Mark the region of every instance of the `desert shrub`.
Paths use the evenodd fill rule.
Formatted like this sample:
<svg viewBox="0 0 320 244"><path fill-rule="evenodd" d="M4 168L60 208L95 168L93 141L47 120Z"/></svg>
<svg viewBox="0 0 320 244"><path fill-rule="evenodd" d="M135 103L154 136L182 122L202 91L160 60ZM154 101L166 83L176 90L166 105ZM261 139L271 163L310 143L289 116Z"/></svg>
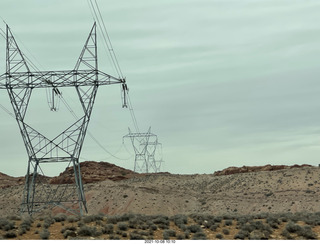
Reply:
<svg viewBox="0 0 320 244"><path fill-rule="evenodd" d="M265 231L261 230L257 229L259 230L255 230L249 234L249 240L268 240L269 238L269 233Z"/></svg>
<svg viewBox="0 0 320 244"><path fill-rule="evenodd" d="M287 239L288 240L292 240L293 238L290 234L286 229L284 229L281 234L281 235Z"/></svg>
<svg viewBox="0 0 320 244"><path fill-rule="evenodd" d="M264 196L268 197L273 195L273 192L269 192L264 194L266 195Z"/></svg>
<svg viewBox="0 0 320 244"><path fill-rule="evenodd" d="M221 217L223 216L215 216L213 219L214 222L219 223L221 222L223 218Z"/></svg>
<svg viewBox="0 0 320 244"><path fill-rule="evenodd" d="M285 227L286 230L290 233L296 233L300 231L301 231L301 229L302 227L296 224L291 221L290 222L289 221Z"/></svg>
<svg viewBox="0 0 320 244"><path fill-rule="evenodd" d="M131 216L128 221L129 227L130 228L134 229L138 228L142 228L140 227L143 226L146 222L150 222L150 224L152 224L154 223L149 220L145 216L139 215L134 215L136 216Z"/></svg>
<svg viewBox="0 0 320 244"><path fill-rule="evenodd" d="M233 215L229 214L226 214L222 215L222 218L225 220L232 220L236 217Z"/></svg>
<svg viewBox="0 0 320 244"><path fill-rule="evenodd" d="M67 221L70 223L78 222L80 219L80 217L75 215L69 215L71 216L67 216Z"/></svg>
<svg viewBox="0 0 320 244"><path fill-rule="evenodd" d="M256 218L259 219L264 219L268 218L269 214L267 213L260 213L256 215Z"/></svg>
<svg viewBox="0 0 320 244"><path fill-rule="evenodd" d="M103 220L103 216L98 214L99 215L88 215L83 217L83 222L86 223L90 223L95 221L99 221Z"/></svg>
<svg viewBox="0 0 320 244"><path fill-rule="evenodd" d="M192 240L207 240L207 237L205 233L201 232L198 232L193 235Z"/></svg>
<svg viewBox="0 0 320 244"><path fill-rule="evenodd" d="M234 239L238 240L237 239L243 240L249 236L249 232L248 231L240 230L234 237Z"/></svg>
<svg viewBox="0 0 320 244"><path fill-rule="evenodd" d="M125 222L123 221L128 221L133 218L138 218L142 216L146 218L148 217L146 216L145 216L138 214L139 215L131 213L130 213L126 213L124 214L119 218L121 218L120 221Z"/></svg>
<svg viewBox="0 0 320 244"><path fill-rule="evenodd" d="M156 216L156 217L153 221L154 224L161 225L161 224L164 225L169 225L170 221L169 223L169 219L168 217L163 215L158 215L160 216Z"/></svg>
<svg viewBox="0 0 320 244"><path fill-rule="evenodd" d="M4 238L8 238L8 239L17 237L16 233L13 231L8 231L10 232L6 232L3 236Z"/></svg>
<svg viewBox="0 0 320 244"><path fill-rule="evenodd" d="M209 229L212 231L216 231L216 229L220 226L218 225L220 224L216 223L212 225L211 225Z"/></svg>
<svg viewBox="0 0 320 244"><path fill-rule="evenodd" d="M238 217L237 220L237 226L241 226L240 227L245 224L249 221L249 220L250 219L245 216L240 216L242 217Z"/></svg>
<svg viewBox="0 0 320 244"><path fill-rule="evenodd" d="M142 215L137 215L133 214L129 213L131 214L118 215L112 216L108 216L107 219L107 223L112 224L117 224L119 222L124 222L129 221L133 219L136 219L137 222L145 222L146 217ZM139 219L142 218L142 220Z"/></svg>
<svg viewBox="0 0 320 244"><path fill-rule="evenodd" d="M151 225L146 224L142 224L141 226L140 224L140 229L145 230L149 229L149 226Z"/></svg>
<svg viewBox="0 0 320 244"><path fill-rule="evenodd" d="M175 230L167 229L169 230L165 230L163 233L163 236L174 237L176 236L176 231ZM169 239L167 238L163 237L165 238L163 239Z"/></svg>
<svg viewBox="0 0 320 244"><path fill-rule="evenodd" d="M254 230L255 230L255 226L254 226L249 223L244 224L246 225L241 226L241 230L245 231L250 233L251 232Z"/></svg>
<svg viewBox="0 0 320 244"><path fill-rule="evenodd" d="M85 225L86 224L82 221L84 220L82 220L77 223L78 227L81 227Z"/></svg>
<svg viewBox="0 0 320 244"><path fill-rule="evenodd" d="M71 230L66 230L63 234L63 235L66 240L69 236L72 237L76 237L76 232Z"/></svg>
<svg viewBox="0 0 320 244"><path fill-rule="evenodd" d="M117 235L110 235L109 238L111 240L120 240L120 237Z"/></svg>
<svg viewBox="0 0 320 244"><path fill-rule="evenodd" d="M26 233L27 230L25 228L21 228L21 226L18 231L18 235L20 235L20 236Z"/></svg>
<svg viewBox="0 0 320 244"><path fill-rule="evenodd" d="M279 228L280 220L278 218L269 216L266 220L266 223L268 223L270 227L275 228L273 229L277 229Z"/></svg>
<svg viewBox="0 0 320 244"><path fill-rule="evenodd" d="M232 224L232 220L228 219L227 221L226 219L224 225L227 226L231 226Z"/></svg>
<svg viewBox="0 0 320 244"><path fill-rule="evenodd" d="M137 224L135 220L130 220L128 223L129 228L136 229L137 228Z"/></svg>
<svg viewBox="0 0 320 244"><path fill-rule="evenodd" d="M130 232L129 238L130 236L130 240L144 240L143 236L137 233L132 232L131 234Z"/></svg>
<svg viewBox="0 0 320 244"><path fill-rule="evenodd" d="M43 228L47 229L48 228L56 221L50 216L46 216L48 217L45 217L43 225Z"/></svg>
<svg viewBox="0 0 320 244"><path fill-rule="evenodd" d="M114 230L114 225L112 224L106 224L102 229L103 234L113 234Z"/></svg>
<svg viewBox="0 0 320 244"><path fill-rule="evenodd" d="M20 221L21 219L22 218L18 215L10 215L7 219L16 221Z"/></svg>
<svg viewBox="0 0 320 244"><path fill-rule="evenodd" d="M221 239L223 238L223 235L221 233L217 233L216 236L216 238Z"/></svg>
<svg viewBox="0 0 320 244"><path fill-rule="evenodd" d="M156 225L152 224L150 226L150 230L155 231L158 229Z"/></svg>
<svg viewBox="0 0 320 244"><path fill-rule="evenodd" d="M107 223L110 224L116 224L121 221L121 216L116 215L114 216L108 216L107 219Z"/></svg>
<svg viewBox="0 0 320 244"><path fill-rule="evenodd" d="M185 239L185 235L181 234L178 234L177 236L177 240L184 240Z"/></svg>
<svg viewBox="0 0 320 244"><path fill-rule="evenodd" d="M33 222L33 219L30 217L25 217L27 218L23 218L22 222L20 223L19 230L19 235L25 234L27 230L28 231L29 231Z"/></svg>
<svg viewBox="0 0 320 244"><path fill-rule="evenodd" d="M174 222L177 227L178 225L179 229L181 225L184 225L188 223L188 219L187 216L183 215L177 215L173 216L169 219Z"/></svg>
<svg viewBox="0 0 320 244"><path fill-rule="evenodd" d="M8 231L14 229L15 227L15 223L11 221L7 221L9 222L1 228L5 231Z"/></svg>
<svg viewBox="0 0 320 244"><path fill-rule="evenodd" d="M309 214L304 217L305 218L301 220L303 221L307 224L309 225L316 226L320 225L320 213L311 213L313 214Z"/></svg>
<svg viewBox="0 0 320 244"><path fill-rule="evenodd" d="M69 230L70 231L76 231L76 227L72 226L70 226L62 228L60 232L63 234L65 232Z"/></svg>
<svg viewBox="0 0 320 244"><path fill-rule="evenodd" d="M262 221L251 221L241 226L240 227L240 231L236 234L234 238L237 239L243 239L247 238L252 239L269 239L269 237L272 232L272 230L269 225L264 225Z"/></svg>
<svg viewBox="0 0 320 244"><path fill-rule="evenodd" d="M148 231L134 231L134 233L144 236L149 236L150 234L150 232Z"/></svg>
<svg viewBox="0 0 320 244"><path fill-rule="evenodd" d="M311 226L307 225L302 227L301 228L298 232L297 234L300 236L304 237L306 239L317 239L317 235L313 232Z"/></svg>
<svg viewBox="0 0 320 244"><path fill-rule="evenodd" d="M159 224L158 227L163 230L169 229L169 224Z"/></svg>
<svg viewBox="0 0 320 244"><path fill-rule="evenodd" d="M82 225L84 226L81 226L78 232L78 235L83 236L97 236L101 235L101 232L98 232L96 227L91 227L86 225Z"/></svg>
<svg viewBox="0 0 320 244"><path fill-rule="evenodd" d="M67 218L67 216L63 213L59 213L52 218L57 222L62 222L66 220Z"/></svg>
<svg viewBox="0 0 320 244"><path fill-rule="evenodd" d="M118 229L123 231L127 231L128 229L128 224L124 222L121 222L117 224Z"/></svg>
<svg viewBox="0 0 320 244"><path fill-rule="evenodd" d="M192 233L202 232L202 228L198 225L191 225L187 227Z"/></svg>
<svg viewBox="0 0 320 244"><path fill-rule="evenodd" d="M122 237L126 238L127 237L127 233L125 232L123 232L122 235Z"/></svg>
<svg viewBox="0 0 320 244"><path fill-rule="evenodd" d="M154 235L154 231L150 229L148 232L149 234L149 236L153 236Z"/></svg>
<svg viewBox="0 0 320 244"><path fill-rule="evenodd" d="M209 219L213 217L212 216L201 214L192 214L191 213L190 218L192 218L197 224L202 225L204 221Z"/></svg>
<svg viewBox="0 0 320 244"><path fill-rule="evenodd" d="M39 236L40 234L41 239L45 240L49 239L50 233L47 229L44 229L40 232Z"/></svg>
<svg viewBox="0 0 320 244"><path fill-rule="evenodd" d="M230 231L228 229L224 229L222 230L223 234L228 235L230 234Z"/></svg>
<svg viewBox="0 0 320 244"><path fill-rule="evenodd" d="M163 239L166 240L170 240L170 236L167 234L169 233L163 232Z"/></svg>

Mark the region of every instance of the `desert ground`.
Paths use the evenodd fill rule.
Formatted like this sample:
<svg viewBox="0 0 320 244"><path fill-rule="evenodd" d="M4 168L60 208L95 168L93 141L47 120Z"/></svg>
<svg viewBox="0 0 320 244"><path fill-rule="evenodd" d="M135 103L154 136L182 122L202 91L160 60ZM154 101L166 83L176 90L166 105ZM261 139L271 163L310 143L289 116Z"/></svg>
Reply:
<svg viewBox="0 0 320 244"><path fill-rule="evenodd" d="M149 222L153 229L153 235L144 236L140 235L142 239L166 239L165 237L172 239L186 238L185 229L189 230L189 240L195 233L187 226L199 225L205 234L198 237L209 239L235 239L241 229L238 224L241 218L248 218L247 224L259 222L272 227L272 231L262 236L253 231L265 228L258 227L247 234L244 239L309 239L320 239L320 168L315 166L273 167L269 165L265 167L246 167L238 168L232 167L222 171L209 174L182 175L166 173L148 174L138 174L111 164L105 163L85 162L83 168L83 178L88 210L87 214L78 220L77 224L69 220L70 216L65 216L63 221L53 221L49 227L51 239L63 239L65 231L77 232L81 226L80 222L101 232L99 237L89 234L90 238L111 239L130 239L130 219L145 218L144 223ZM23 177L16 178L1 174L0 205L0 212L3 217L7 216L8 221L15 221L15 229L5 231L2 227L2 233L5 239L7 231L16 231L16 239L41 239L40 235L45 219L42 214L42 220L35 216L33 220L32 235L19 235L19 226L23 222L23 217L18 217L23 187ZM309 238L299 235L297 231L289 232L287 236L285 230L290 229L288 224L300 226L307 229L313 233ZM54 179L47 179L49 183L61 183L68 180L71 172L67 170ZM101 222L104 229L106 224L114 224L114 231L110 234L103 233ZM266 222L268 218L278 219L274 227ZM213 218L221 218L216 227L211 228ZM61 213L54 211L46 214L52 219ZM69 230L61 231L67 226L77 226ZM73 234L65 238L78 238L78 234ZM169 228L158 227L163 221ZM152 221L160 217L165 219L155 223ZM53 234L54 228L58 228L57 235ZM90 216L94 216L91 220L83 221ZM128 226L121 229L120 223ZM180 228L181 221L186 227ZM109 222L113 218L118 220ZM176 232L170 234L171 229Z"/></svg>

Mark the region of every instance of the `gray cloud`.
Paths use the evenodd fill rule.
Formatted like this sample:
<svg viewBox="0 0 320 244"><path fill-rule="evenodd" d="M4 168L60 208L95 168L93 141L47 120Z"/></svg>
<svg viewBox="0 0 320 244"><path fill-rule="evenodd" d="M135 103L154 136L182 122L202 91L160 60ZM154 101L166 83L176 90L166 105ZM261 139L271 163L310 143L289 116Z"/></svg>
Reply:
<svg viewBox="0 0 320 244"><path fill-rule="evenodd" d="M238 1L207 0L169 1L98 1L123 72L127 78L131 96L141 131L147 130L150 125L163 144L165 164L165 170L177 173L207 173L232 165L274 163L317 163L319 129L318 80L319 75L318 66L320 31L318 26L320 4L316 1L256 1L252 0ZM28 49L36 58L46 69L71 69L75 63L92 24L92 18L86 1L33 1L5 0L0 3L0 14L10 25L14 32ZM124 159L131 157L121 144L123 135L127 134L127 126L133 126L128 111L122 110L118 87L105 87L100 89L89 130L113 153L119 150L118 157ZM18 175L25 174L26 156L16 123L0 109L1 122L0 135L0 152L4 161L10 164L0 164L0 171ZM119 160L108 155L94 144L91 138L87 136L82 157L97 160L105 159L124 167L133 168L133 159ZM109 73L114 73L99 38L99 55L100 69ZM45 126L52 126L57 132L69 115L62 109L60 119L45 122ZM0 104L10 108L8 98L4 91L0 91ZM0 69L4 70L5 53L0 51ZM46 99L40 96L34 98L35 108ZM30 110L30 119L34 124L38 115ZM4 44L2 40L0 50L4 50Z"/></svg>

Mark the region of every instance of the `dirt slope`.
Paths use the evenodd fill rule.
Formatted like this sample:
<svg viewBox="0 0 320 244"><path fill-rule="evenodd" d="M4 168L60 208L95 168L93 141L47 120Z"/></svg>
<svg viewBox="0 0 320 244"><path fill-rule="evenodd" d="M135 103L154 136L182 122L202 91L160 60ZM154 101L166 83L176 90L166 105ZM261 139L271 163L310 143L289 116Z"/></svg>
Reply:
<svg viewBox="0 0 320 244"><path fill-rule="evenodd" d="M84 178L92 182L85 184L85 191L89 213L93 214L101 212L112 215L127 213L158 214L163 214L167 215L197 213L222 214L227 213L252 214L266 212L274 213L293 212L320 212L320 178L320 167L296 167L273 171L266 171L250 172L243 174L234 174L217 176L213 174L191 175L156 174L141 175L128 171L126 175L119 174L128 179L114 181L118 173L110 171L108 175L99 175L92 165L88 163L89 168L94 171L95 177ZM0 215L15 213L19 207L23 188L22 184L0 189ZM102 164L98 167L106 167L107 172L108 166ZM102 181L95 181L98 179L106 179Z"/></svg>

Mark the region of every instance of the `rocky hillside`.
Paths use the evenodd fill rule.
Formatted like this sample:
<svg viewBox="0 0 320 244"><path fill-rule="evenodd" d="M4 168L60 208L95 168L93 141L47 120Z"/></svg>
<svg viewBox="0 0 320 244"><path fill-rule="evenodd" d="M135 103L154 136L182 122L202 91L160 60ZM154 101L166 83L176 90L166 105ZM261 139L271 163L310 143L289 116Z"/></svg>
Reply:
<svg viewBox="0 0 320 244"><path fill-rule="evenodd" d="M24 184L24 177L14 177L4 174L0 172L0 188L5 188L13 186L21 185Z"/></svg>
<svg viewBox="0 0 320 244"><path fill-rule="evenodd" d="M84 183L90 183L100 181L108 180L117 181L139 176L139 174L132 171L115 165L110 163L104 162L85 161L80 163L81 167L82 179ZM55 177L50 177L39 175L37 176L42 178L41 181L43 182L47 182L50 184L63 184L74 183L73 166L67 168L64 172L60 173L60 175ZM0 172L0 188L4 188L21 185L24 185L25 179L24 177L13 177Z"/></svg>
<svg viewBox="0 0 320 244"><path fill-rule="evenodd" d="M83 183L89 183L107 180L117 181L131 178L138 175L138 174L132 171L106 162L101 162L88 161L80 163L82 178ZM59 184L74 183L73 167L68 167L64 172L60 173L60 175L56 177L53 177L50 181L51 184Z"/></svg>
<svg viewBox="0 0 320 244"><path fill-rule="evenodd" d="M216 176L224 175L228 175L242 173L254 172L265 171L271 171L296 168L309 167L313 167L310 165L306 164L298 165L296 164L291 166L285 165L274 165L266 164L268 165L260 166L251 166L233 167L229 167L220 171L217 171L213 174Z"/></svg>
<svg viewBox="0 0 320 244"><path fill-rule="evenodd" d="M127 213L154 214L164 214L170 216L177 214L205 213L212 214L248 214L271 213L320 212L320 167L291 167L270 171L257 171L224 175L210 174L185 175L169 174L137 174L119 167L104 163L85 162L82 168L84 176L84 182L88 182L84 186L88 209L90 214L103 213L110 215L115 215ZM18 211L24 186L15 183L10 187L0 189L0 214L13 214ZM51 179L51 183L65 183L70 170L69 168L58 177Z"/></svg>

